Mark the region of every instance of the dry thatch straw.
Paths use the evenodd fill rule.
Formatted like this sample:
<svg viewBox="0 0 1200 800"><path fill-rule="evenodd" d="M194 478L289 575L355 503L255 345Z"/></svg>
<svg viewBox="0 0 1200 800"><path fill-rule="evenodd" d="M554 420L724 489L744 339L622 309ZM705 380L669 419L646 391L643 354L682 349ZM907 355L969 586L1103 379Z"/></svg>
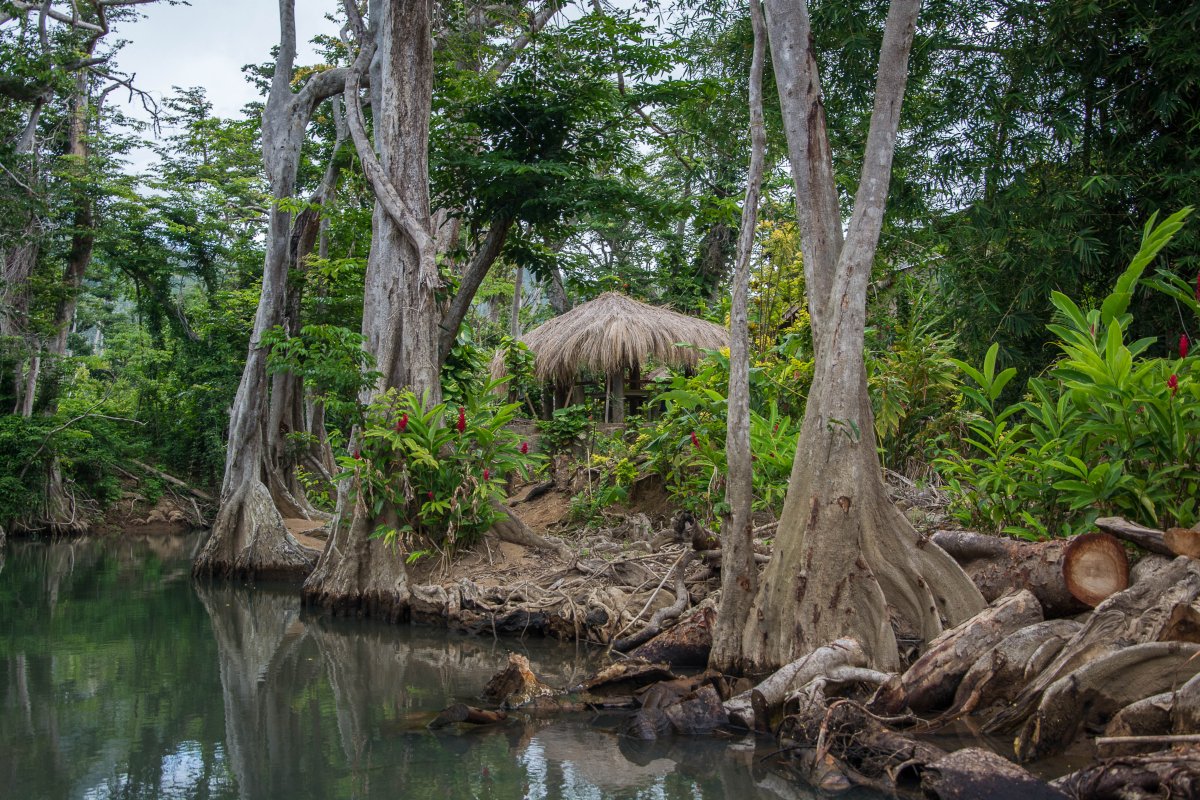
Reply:
<svg viewBox="0 0 1200 800"><path fill-rule="evenodd" d="M694 367L702 355L701 351L729 347L729 332L721 326L664 308L649 305L615 292L607 292L552 319L523 336L522 340L535 355L535 374L540 381L570 385L581 370L614 376L631 367L640 367L650 361L682 368ZM503 353L498 353L492 364L492 374L497 377L505 373Z"/></svg>

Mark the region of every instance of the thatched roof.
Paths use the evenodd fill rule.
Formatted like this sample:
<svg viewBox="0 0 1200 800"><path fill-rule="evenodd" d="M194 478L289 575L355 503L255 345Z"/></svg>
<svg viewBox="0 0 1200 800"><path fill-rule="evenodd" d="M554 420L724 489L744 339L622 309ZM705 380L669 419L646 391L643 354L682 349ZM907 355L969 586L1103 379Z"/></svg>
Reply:
<svg viewBox="0 0 1200 800"><path fill-rule="evenodd" d="M550 320L521 337L535 355L535 372L539 380L569 383L582 369L604 374L613 374L633 366L641 366L650 361L680 367L694 367L702 354L699 350L717 349L729 347L729 332L721 326L664 308L646 304L615 292L608 292ZM493 364L493 373L503 374L503 359L500 355Z"/></svg>

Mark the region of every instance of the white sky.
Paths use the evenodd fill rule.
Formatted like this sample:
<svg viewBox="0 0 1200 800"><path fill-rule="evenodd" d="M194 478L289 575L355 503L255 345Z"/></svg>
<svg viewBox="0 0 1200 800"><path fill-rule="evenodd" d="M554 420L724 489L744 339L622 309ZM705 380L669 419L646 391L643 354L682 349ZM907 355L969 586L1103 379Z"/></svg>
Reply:
<svg viewBox="0 0 1200 800"><path fill-rule="evenodd" d="M258 98L255 88L244 79L243 65L267 61L279 38L278 0L191 0L191 6L156 4L143 7L145 17L135 23L125 23L115 36L129 41L116 58L121 71L136 74L135 85L160 100L175 87L204 86L216 116L227 117L239 116L244 104ZM296 0L296 15L299 65L316 60L309 42L317 33L336 35L338 29L324 17L337 7L337 0ZM132 116L145 119L137 99L123 109ZM150 154L136 153L131 166L136 170L144 166ZM124 103L129 94L115 91L110 102Z"/></svg>

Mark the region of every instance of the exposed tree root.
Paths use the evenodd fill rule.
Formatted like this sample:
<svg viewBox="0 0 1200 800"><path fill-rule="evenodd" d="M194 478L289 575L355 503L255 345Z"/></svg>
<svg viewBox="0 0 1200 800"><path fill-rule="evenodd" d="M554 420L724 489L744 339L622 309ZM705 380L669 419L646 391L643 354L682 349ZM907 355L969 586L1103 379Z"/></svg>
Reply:
<svg viewBox="0 0 1200 800"><path fill-rule="evenodd" d="M874 704L882 713L893 714L906 707L916 712L943 709L950 705L960 680L979 659L980 653L988 652L1009 635L1025 627L1042 621L1042 610L1035 596L1026 589L998 600L988 609L974 616L930 642L926 651L903 675L900 680L883 689Z"/></svg>
<svg viewBox="0 0 1200 800"><path fill-rule="evenodd" d="M1144 756L1108 758L1056 780L1052 784L1076 800L1147 800L1151 798L1176 799L1200 797L1200 747L1193 746Z"/></svg>
<svg viewBox="0 0 1200 800"><path fill-rule="evenodd" d="M977 660L959 683L953 704L946 716L966 714L1011 701L1025 684L1043 670L1058 654L1067 641L1077 633L1081 625L1074 620L1058 619L1030 625L1011 634Z"/></svg>

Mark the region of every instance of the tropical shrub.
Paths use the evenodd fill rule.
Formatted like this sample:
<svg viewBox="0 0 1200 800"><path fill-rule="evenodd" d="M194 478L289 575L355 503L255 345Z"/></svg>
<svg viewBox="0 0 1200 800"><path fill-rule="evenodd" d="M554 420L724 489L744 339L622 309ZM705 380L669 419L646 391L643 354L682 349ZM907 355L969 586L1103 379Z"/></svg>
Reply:
<svg viewBox="0 0 1200 800"><path fill-rule="evenodd" d="M1085 311L1058 291L1050 297L1059 317L1050 328L1062 353L1045 378L1030 379L1025 398L1013 405L1001 406L998 398L1017 373L1013 367L996 372L998 345L990 347L981 370L957 361L959 367L976 385L961 387L979 415L969 423L972 453L942 459L938 464L955 496L953 511L962 522L1030 538L1071 534L1086 528L1101 514L1119 514L1153 526L1190 525L1196 521L1200 478L1200 377L1185 333L1175 354L1157 357L1147 355L1155 340L1126 341L1132 318L1126 310L1144 270L1180 227L1191 209L1185 209L1155 227L1153 217L1146 227L1141 248L1099 308ZM1200 293L1184 297L1200 321ZM1179 290L1181 282L1162 277L1151 285Z"/></svg>
<svg viewBox="0 0 1200 800"><path fill-rule="evenodd" d="M517 472L528 472L541 460L517 434L506 427L514 418L518 405L496 403L492 394L498 384L486 384L481 392L468 396L464 404L456 407L443 403L426 408L411 390L389 390L368 407L359 444L353 452L338 459L344 471L339 480L357 476L361 499L377 518L387 521L373 533L413 554L421 552L425 545L447 552L477 540L503 513L494 505L505 497L505 478Z"/></svg>

